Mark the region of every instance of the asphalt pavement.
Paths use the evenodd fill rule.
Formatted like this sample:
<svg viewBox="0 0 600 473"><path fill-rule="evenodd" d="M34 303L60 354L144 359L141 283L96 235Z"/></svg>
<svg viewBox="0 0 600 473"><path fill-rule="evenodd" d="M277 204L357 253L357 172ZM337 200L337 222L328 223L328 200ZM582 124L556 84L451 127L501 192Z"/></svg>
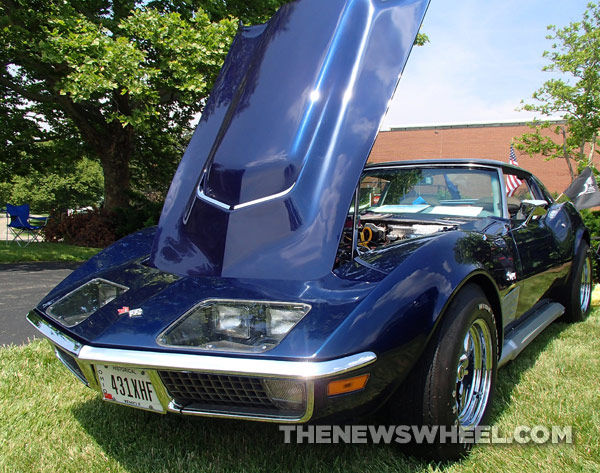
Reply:
<svg viewBox="0 0 600 473"><path fill-rule="evenodd" d="M38 332L27 321L25 316L48 292L75 269L81 263L18 263L14 264L0 264L0 346L11 344L19 345L27 343L31 339L38 336Z"/></svg>

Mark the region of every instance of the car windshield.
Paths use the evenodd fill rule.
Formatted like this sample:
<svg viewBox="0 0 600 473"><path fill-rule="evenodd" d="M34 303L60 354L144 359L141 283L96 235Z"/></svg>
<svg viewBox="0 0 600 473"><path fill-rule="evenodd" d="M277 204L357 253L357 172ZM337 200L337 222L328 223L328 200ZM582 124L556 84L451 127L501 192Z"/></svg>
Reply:
<svg viewBox="0 0 600 473"><path fill-rule="evenodd" d="M478 218L492 216L502 217L501 188L498 173L493 170L468 168L468 167L445 168L425 167L421 168L406 167L394 169L388 168L366 170L361 178L359 200L359 210L362 215L369 213L388 214L399 217L426 219L430 218L463 217Z"/></svg>

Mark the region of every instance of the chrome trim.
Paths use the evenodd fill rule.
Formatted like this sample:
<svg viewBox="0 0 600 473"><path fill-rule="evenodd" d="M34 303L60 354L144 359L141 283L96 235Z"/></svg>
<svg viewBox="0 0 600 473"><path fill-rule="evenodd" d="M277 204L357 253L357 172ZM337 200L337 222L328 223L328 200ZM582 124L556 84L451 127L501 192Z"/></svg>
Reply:
<svg viewBox="0 0 600 473"><path fill-rule="evenodd" d="M101 389L95 368L95 366L89 363L85 363L77 360L77 362L88 382L88 387L92 389L100 392Z"/></svg>
<svg viewBox="0 0 600 473"><path fill-rule="evenodd" d="M94 347L81 344L58 330L33 310L26 318L45 336L57 345L76 356L81 361L110 364L150 369L186 371L197 371L210 374L251 375L267 377L316 379L341 374L370 365L376 361L377 357L373 352L365 352L327 361L294 361L253 358L226 357L209 354L192 354L161 352Z"/></svg>
<svg viewBox="0 0 600 473"><path fill-rule="evenodd" d="M56 345L78 357L78 355L83 345L72 338L66 335L45 320L35 311L30 311L26 317L28 321L39 331L52 342Z"/></svg>
<svg viewBox="0 0 600 473"><path fill-rule="evenodd" d="M55 345L54 350L56 356L69 371L78 379L85 385L89 387L90 385L86 378L83 371L79 372L72 366L70 361L65 357L71 355L65 355L67 354L56 346ZM75 358L73 358L73 363L77 364L77 366L81 371L81 368L77 362Z"/></svg>
<svg viewBox="0 0 600 473"><path fill-rule="evenodd" d="M205 201L213 205L226 210L232 210L232 207L229 205L221 202L204 194L203 190L201 190L199 186L197 190L197 195L200 199Z"/></svg>
<svg viewBox="0 0 600 473"><path fill-rule="evenodd" d="M582 315L586 314L589 308L591 302L592 286L592 272L591 261L590 257L589 252L586 252L583 264L580 285L580 293L579 297L580 303L580 310Z"/></svg>
<svg viewBox="0 0 600 473"><path fill-rule="evenodd" d="M510 219L510 214L508 208L508 200L506 182L506 175L503 170L498 169L499 176L500 180L501 192L503 203L503 208L504 218L511 220Z"/></svg>
<svg viewBox="0 0 600 473"><path fill-rule="evenodd" d="M530 316L523 322L514 328L505 335L505 340L503 344L501 355L498 366L501 367L518 356L543 330L564 313L565 309L560 303L554 302L546 305Z"/></svg>
<svg viewBox="0 0 600 473"><path fill-rule="evenodd" d="M169 395L157 371L152 370L148 370L148 375L154 388L156 394L160 403L163 408L162 414L167 414L167 407L170 403L172 398Z"/></svg>
<svg viewBox="0 0 600 473"><path fill-rule="evenodd" d="M235 210L264 202L278 198L286 195L291 192L295 186L294 182L289 188L281 192L272 195L257 199L234 206L234 210Z"/></svg>
<svg viewBox="0 0 600 473"><path fill-rule="evenodd" d="M459 424L465 429L471 430L476 428L480 423L486 409L491 394L494 362L497 354L492 351L492 337L490 329L487 323L483 318L479 317L470 325L462 343L462 349L456 370L456 385L454 399L455 405L452 411L457 413Z"/></svg>
<svg viewBox="0 0 600 473"><path fill-rule="evenodd" d="M505 176L501 166L503 163L490 164L473 161L463 162L458 162L448 159L449 160L429 161L402 161L383 163L373 163L364 167L363 174L372 170L378 170L397 169L403 167L412 168L416 167L431 168L457 168L482 169L495 171L498 176L499 180L501 196L503 207L503 215L501 218L509 218L506 195ZM507 167L513 167L507 164L506 164ZM512 168L516 170L521 168Z"/></svg>
<svg viewBox="0 0 600 473"><path fill-rule="evenodd" d="M265 377L316 379L345 373L369 365L376 361L376 355L371 352L367 352L329 361L289 361L253 358L240 358L194 354L173 353L104 348L100 348L83 345L80 351L78 358L83 361L95 363L117 364L123 366L162 370L195 371L210 374L250 375Z"/></svg>
<svg viewBox="0 0 600 473"><path fill-rule="evenodd" d="M27 316L27 320L55 345L72 354L86 377L90 388L101 391L96 379L94 365L99 364L107 364L147 369L160 401L165 411L187 415L253 420L266 422L289 423L307 422L312 416L314 408L314 384L313 380L330 376L342 374L367 366L375 362L377 358L373 352L365 352L329 361L290 361L223 357L211 355L168 353L119 349L99 348L81 344L70 337L62 333L49 322L44 319L36 312L32 310ZM306 410L302 416L294 417L238 412L199 410L192 408L180 408L175 405L157 371L164 369L183 371L196 371L209 374L240 375L249 375L259 377L287 378L305 381L307 389Z"/></svg>
<svg viewBox="0 0 600 473"><path fill-rule="evenodd" d="M286 195L291 192L294 187L296 183L294 183L288 188L281 192L243 203L238 204L233 206L225 203L213 198L206 195L200 185L197 188L197 197L213 205L226 210L236 210L268 201L273 200Z"/></svg>
<svg viewBox="0 0 600 473"><path fill-rule="evenodd" d="M490 163L478 161L457 161L450 159L447 160L443 159L444 160L401 161L366 164L364 171L369 171L373 169L396 169L400 167L407 167L412 168L416 167L437 168L451 168L455 167L478 168L483 168L495 170L498 170L500 164L504 164L509 167L507 163L501 163L495 164L493 160L489 160Z"/></svg>

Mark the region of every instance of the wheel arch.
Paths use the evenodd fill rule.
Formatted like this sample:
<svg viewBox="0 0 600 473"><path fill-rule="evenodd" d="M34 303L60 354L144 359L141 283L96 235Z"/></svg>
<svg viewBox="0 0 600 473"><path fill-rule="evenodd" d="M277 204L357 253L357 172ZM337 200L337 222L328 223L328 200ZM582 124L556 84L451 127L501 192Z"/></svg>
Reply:
<svg viewBox="0 0 600 473"><path fill-rule="evenodd" d="M440 327L448 313L448 309L464 287L470 284L474 284L480 288L488 300L493 311L497 334L498 354L499 359L501 350L504 338L502 306L498 289L495 283L487 272L481 270L473 272L463 279L460 284L456 285L455 289L447 300L443 308L440 312L438 317L427 341L427 345L430 343L435 333Z"/></svg>
<svg viewBox="0 0 600 473"><path fill-rule="evenodd" d="M494 315L497 337L498 353L498 357L500 357L501 348L504 340L502 305L500 299L499 293L495 284L488 276L482 273L478 273L467 279L455 293L451 299L453 299L464 285L471 283L475 284L481 288L491 305Z"/></svg>
<svg viewBox="0 0 600 473"><path fill-rule="evenodd" d="M588 248L592 249L591 242L591 236L589 231L586 227L582 226L577 230L575 234L573 247L573 251L571 259L570 266L567 277L565 279L565 288L568 288L572 282L574 267L574 263L580 250L583 241L588 244Z"/></svg>
<svg viewBox="0 0 600 473"><path fill-rule="evenodd" d="M589 231L586 226L578 229L575 236L575 240L573 252L573 256L577 255L582 242L585 241L591 249L591 236Z"/></svg>

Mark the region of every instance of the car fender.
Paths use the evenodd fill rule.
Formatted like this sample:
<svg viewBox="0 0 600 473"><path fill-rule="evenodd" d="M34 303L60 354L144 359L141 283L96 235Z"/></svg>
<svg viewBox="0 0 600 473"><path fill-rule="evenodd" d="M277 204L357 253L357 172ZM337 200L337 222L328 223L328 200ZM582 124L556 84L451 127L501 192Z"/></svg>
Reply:
<svg viewBox="0 0 600 473"><path fill-rule="evenodd" d="M129 235L119 240L97 254L85 262L76 269L49 293L41 302L41 307L46 307L52 303L56 297L72 290L80 285L84 282L97 276L107 269L113 269L118 266L124 266L137 259L142 260L149 255L156 230L156 227L150 227Z"/></svg>
<svg viewBox="0 0 600 473"><path fill-rule="evenodd" d="M442 318L446 308L463 285L471 281L481 284L496 312L500 312L499 289L488 268L474 259L461 258L458 249L461 239L468 238L484 246L492 244L482 235L470 233L452 232L440 237L431 239L413 251L403 262L378 284L377 288L365 298L327 340L317 354L318 358L331 358L357 352L368 351L376 353L380 362L378 364L388 381L402 379L410 370L423 351ZM501 319L501 312L496 316Z"/></svg>
<svg viewBox="0 0 600 473"><path fill-rule="evenodd" d="M586 227L581 227L576 230L575 234L574 243L573 253L571 258L569 271L567 276L564 281L565 286L563 291L569 288L571 285L575 276L573 272L575 268L574 262L576 257L579 253L581 246L583 242L587 243L588 247L591 248L589 232Z"/></svg>
<svg viewBox="0 0 600 473"><path fill-rule="evenodd" d="M586 242L590 246L590 237L589 232L586 227L581 227L577 229L575 236L575 241L573 253L573 258L578 253L581 246L582 242Z"/></svg>
<svg viewBox="0 0 600 473"><path fill-rule="evenodd" d="M574 233L572 253L569 261L572 263L579 252L582 244L584 241L591 247L591 238L590 233L579 213L571 202L566 202L562 207L566 212L570 220ZM565 285L570 283L572 276L573 265L571 263L571 267L569 271L568 276L565 280Z"/></svg>

